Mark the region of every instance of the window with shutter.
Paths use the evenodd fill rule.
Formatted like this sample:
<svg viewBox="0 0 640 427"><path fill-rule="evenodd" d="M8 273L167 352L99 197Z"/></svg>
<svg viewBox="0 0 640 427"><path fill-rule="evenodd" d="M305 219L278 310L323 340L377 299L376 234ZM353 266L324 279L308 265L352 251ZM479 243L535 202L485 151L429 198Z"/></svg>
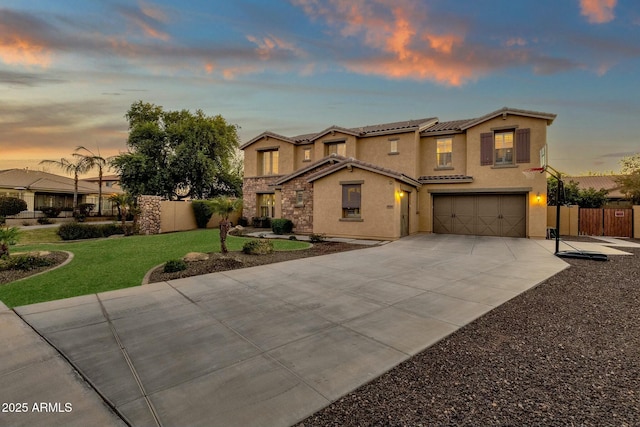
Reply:
<svg viewBox="0 0 640 427"><path fill-rule="evenodd" d="M526 128L527 129L516 129L516 163L530 163L530 129Z"/></svg>
<svg viewBox="0 0 640 427"><path fill-rule="evenodd" d="M494 147L493 132L487 133L481 133L481 153L480 157L481 165L493 165L493 153Z"/></svg>

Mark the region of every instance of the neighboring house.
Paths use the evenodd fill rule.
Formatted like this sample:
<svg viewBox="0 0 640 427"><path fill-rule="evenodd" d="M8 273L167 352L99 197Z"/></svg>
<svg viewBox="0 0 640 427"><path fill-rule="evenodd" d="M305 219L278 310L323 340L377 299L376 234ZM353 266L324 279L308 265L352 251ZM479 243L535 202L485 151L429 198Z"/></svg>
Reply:
<svg viewBox="0 0 640 427"><path fill-rule="evenodd" d="M73 209L74 179L45 172L26 169L9 169L0 171L0 195L21 198L27 203L27 210L33 212L44 206L50 206ZM99 190L98 184L78 180L78 203L97 203ZM103 190L103 201L106 201L107 197L115 192L120 193L120 189L111 189L107 191Z"/></svg>
<svg viewBox="0 0 640 427"><path fill-rule="evenodd" d="M607 198L609 204L616 205L632 205L632 202L626 199L626 196L622 193L620 184L615 181L621 175L604 175L602 176L567 176L561 177L566 184L572 181L576 183L579 189L584 190L591 188L597 190L604 189L608 191Z"/></svg>
<svg viewBox="0 0 640 427"><path fill-rule="evenodd" d="M514 109L506 107L478 118L441 122L436 117L355 128L330 127L318 133L289 137L266 131L241 146L244 153L243 209L246 217L279 217L292 219L297 233L324 233L328 235L389 240L420 232L526 237L546 237L546 176L541 173L528 180L521 171L539 166L539 151L547 142L547 127L556 118L555 114Z"/></svg>
<svg viewBox="0 0 640 427"><path fill-rule="evenodd" d="M120 179L119 175L103 175L102 181L103 191L110 194L115 191L122 191L119 183ZM93 177L89 178L85 178L81 180L99 185L100 180L99 177Z"/></svg>

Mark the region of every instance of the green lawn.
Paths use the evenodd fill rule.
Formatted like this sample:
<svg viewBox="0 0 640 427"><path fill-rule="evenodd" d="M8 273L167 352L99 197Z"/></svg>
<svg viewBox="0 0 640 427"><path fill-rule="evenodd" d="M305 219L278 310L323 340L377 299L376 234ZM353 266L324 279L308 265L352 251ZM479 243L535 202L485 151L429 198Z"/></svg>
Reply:
<svg viewBox="0 0 640 427"><path fill-rule="evenodd" d="M18 245L11 248L12 253L33 250L65 250L74 253L74 259L70 264L42 275L0 286L0 299L9 307L13 307L64 298L107 291L140 285L145 273L153 267L169 260L179 258L190 252L216 252L220 250L218 229L208 229L148 236L135 236L92 240L77 242ZM307 248L308 244L303 242L284 240L274 240L275 250L289 250ZM239 250L247 239L229 236L227 243L230 251Z"/></svg>
<svg viewBox="0 0 640 427"><path fill-rule="evenodd" d="M37 229L32 229L27 227L20 230L19 239L19 243L24 245L29 244L37 243L41 243L60 242L61 238L57 235L58 228L56 227Z"/></svg>

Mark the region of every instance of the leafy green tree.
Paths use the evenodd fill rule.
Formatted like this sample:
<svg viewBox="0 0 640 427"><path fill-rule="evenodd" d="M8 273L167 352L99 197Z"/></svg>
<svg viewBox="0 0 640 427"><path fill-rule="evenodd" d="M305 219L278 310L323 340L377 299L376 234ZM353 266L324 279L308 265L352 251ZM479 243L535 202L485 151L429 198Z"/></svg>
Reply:
<svg viewBox="0 0 640 427"><path fill-rule="evenodd" d="M622 158L620 162L622 175L617 178L616 182L620 185L620 189L627 199L631 200L635 204L640 204L640 153L636 153L636 154Z"/></svg>
<svg viewBox="0 0 640 427"><path fill-rule="evenodd" d="M564 187L560 199L560 203L564 205L577 205L584 208L600 208L606 204L608 191L604 189L597 190L591 187L587 189L580 189L577 182L572 180L568 182L564 182ZM557 180L554 176L547 179L547 198L549 206L555 206L557 202Z"/></svg>
<svg viewBox="0 0 640 427"><path fill-rule="evenodd" d="M231 226L229 219L229 217L232 213L241 209L242 205L242 199L223 196L219 196L210 201L210 205L213 213L222 217L219 227L220 227L220 240L221 252L224 254L229 253L226 245L226 239Z"/></svg>
<svg viewBox="0 0 640 427"><path fill-rule="evenodd" d="M640 169L628 174L619 176L615 181L620 185L620 189L627 199L631 200L635 205L640 204Z"/></svg>
<svg viewBox="0 0 640 427"><path fill-rule="evenodd" d="M636 154L628 156L623 157L620 161L621 169L621 174L631 174L635 172L640 171L640 153L636 153Z"/></svg>
<svg viewBox="0 0 640 427"><path fill-rule="evenodd" d="M238 146L237 126L228 124L222 116L206 116L200 109L193 113L187 110L175 111L164 111L162 107L140 101L133 104L125 116L129 122L128 152L115 157L111 163L120 173L121 185L135 196L140 194L159 195L171 199L191 198L204 199L221 194L237 194L237 182L232 179L234 171L234 161Z"/></svg>
<svg viewBox="0 0 640 427"><path fill-rule="evenodd" d="M77 159L73 162L65 158L61 158L60 160L42 160L39 164L48 164L53 165L61 169L65 172L74 176L74 188L73 205L74 211L77 207L78 201L78 187L79 175L89 171L90 167L86 160L82 157L74 156Z"/></svg>

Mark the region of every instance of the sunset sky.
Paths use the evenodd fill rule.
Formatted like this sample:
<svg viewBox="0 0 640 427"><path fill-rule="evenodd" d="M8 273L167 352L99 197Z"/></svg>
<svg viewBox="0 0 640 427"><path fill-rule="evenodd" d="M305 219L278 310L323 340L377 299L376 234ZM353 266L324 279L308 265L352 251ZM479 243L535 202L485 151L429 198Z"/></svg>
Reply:
<svg viewBox="0 0 640 427"><path fill-rule="evenodd" d="M436 116L442 121L477 117L505 106L558 114L556 121L547 129L551 165L566 173L619 170L620 157L640 152L640 2L636 0L247 0L119 0L0 0L0 169L16 167L40 168L39 160L68 157L79 144L107 156L126 151L127 125L124 115L132 103L138 100L159 104L168 110L201 109L210 116L219 114L240 127L241 144L267 129L288 136L319 131L331 125L350 127Z"/></svg>

